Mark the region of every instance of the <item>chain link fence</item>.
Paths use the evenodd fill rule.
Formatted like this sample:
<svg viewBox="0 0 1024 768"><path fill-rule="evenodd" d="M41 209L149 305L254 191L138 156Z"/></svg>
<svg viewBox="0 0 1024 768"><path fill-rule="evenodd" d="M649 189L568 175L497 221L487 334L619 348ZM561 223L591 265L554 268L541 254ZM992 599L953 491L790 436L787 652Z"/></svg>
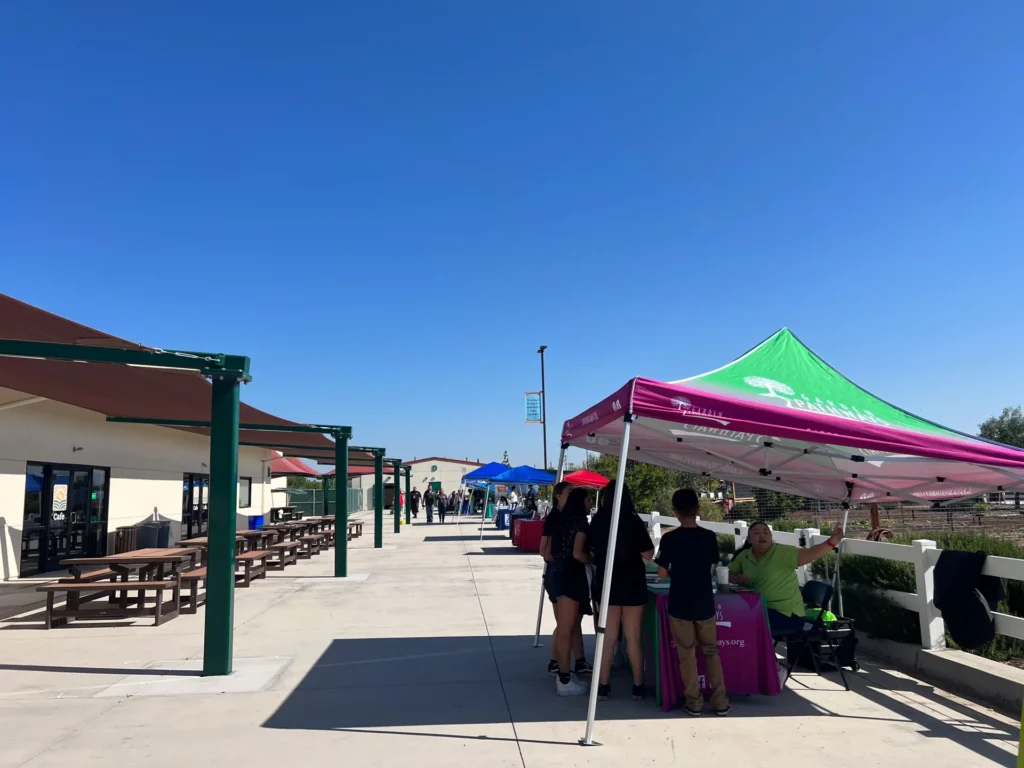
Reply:
<svg viewBox="0 0 1024 768"><path fill-rule="evenodd" d="M290 489L288 495L290 505L296 507L296 513L302 516L313 516L323 514L324 492L320 489ZM349 513L362 512L367 509L363 497L363 492L359 489L347 489L348 495ZM336 506L336 493L334 488L327 490L327 514L334 515Z"/></svg>

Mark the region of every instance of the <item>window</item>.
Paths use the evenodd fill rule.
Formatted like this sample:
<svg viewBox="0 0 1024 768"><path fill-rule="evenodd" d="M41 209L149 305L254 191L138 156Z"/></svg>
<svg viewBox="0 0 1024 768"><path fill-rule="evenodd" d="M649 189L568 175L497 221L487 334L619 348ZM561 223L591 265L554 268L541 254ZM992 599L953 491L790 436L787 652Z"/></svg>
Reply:
<svg viewBox="0 0 1024 768"><path fill-rule="evenodd" d="M240 508L247 508L251 507L252 477L239 477L239 483L238 504Z"/></svg>

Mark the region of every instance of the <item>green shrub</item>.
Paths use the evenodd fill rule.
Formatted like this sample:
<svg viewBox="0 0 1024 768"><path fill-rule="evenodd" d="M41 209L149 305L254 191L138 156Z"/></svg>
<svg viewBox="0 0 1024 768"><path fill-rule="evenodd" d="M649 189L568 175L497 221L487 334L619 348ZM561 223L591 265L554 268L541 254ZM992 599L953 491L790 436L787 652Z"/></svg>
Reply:
<svg viewBox="0 0 1024 768"><path fill-rule="evenodd" d="M735 553L735 536L720 534L717 537L720 557L724 562L726 559L730 559Z"/></svg>
<svg viewBox="0 0 1024 768"><path fill-rule="evenodd" d="M757 508L755 503L747 501L735 504L732 508L729 515L730 519L737 519L744 520L751 522L757 519Z"/></svg>
<svg viewBox="0 0 1024 768"><path fill-rule="evenodd" d="M699 504L699 515L702 520L713 522L721 522L724 518L723 507L709 499L701 498Z"/></svg>
<svg viewBox="0 0 1024 768"><path fill-rule="evenodd" d="M901 608L877 590L891 590L913 593L917 590L913 564L844 554L841 569L843 590L844 612L855 621L857 626L873 636L905 642L920 643L919 621L917 613ZM908 545L915 539L933 539L939 548L966 551L983 551L994 556L1024 559L1024 550L1016 543L978 532L937 531L897 535L891 543ZM992 642L985 646L967 652L997 661L1024 660L1024 641L998 635ZM1007 597L995 608L999 612L1024 617L1024 581L1002 580ZM812 564L812 573L823 580L827 562L829 575L835 572L835 553ZM958 648L947 634L946 641L950 648Z"/></svg>
<svg viewBox="0 0 1024 768"><path fill-rule="evenodd" d="M847 617L853 618L857 629L873 637L920 645L920 626L917 613L901 607L878 591L850 585L843 588L843 608Z"/></svg>
<svg viewBox="0 0 1024 768"><path fill-rule="evenodd" d="M771 526L774 531L787 532L792 532L799 528L799 529L815 527L813 520L796 520L784 518L780 518L772 522Z"/></svg>

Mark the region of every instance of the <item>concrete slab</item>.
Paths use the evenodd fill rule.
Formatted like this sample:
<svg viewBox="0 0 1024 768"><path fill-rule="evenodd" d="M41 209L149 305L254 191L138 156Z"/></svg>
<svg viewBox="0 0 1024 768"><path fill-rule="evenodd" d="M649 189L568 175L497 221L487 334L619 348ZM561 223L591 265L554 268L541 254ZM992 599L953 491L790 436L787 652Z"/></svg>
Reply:
<svg viewBox="0 0 1024 768"><path fill-rule="evenodd" d="M354 583L365 582L369 577L370 573L362 573L358 574L351 574L346 577L337 577L332 574L321 576L296 578L294 583L300 585L311 584L331 586L336 586Z"/></svg>
<svg viewBox="0 0 1024 768"><path fill-rule="evenodd" d="M330 554L308 560L235 593L235 677L200 678L204 609L154 629L149 622L74 624L59 630L39 631L37 622L0 620L0 766L179 766L183 760L205 764L245 761L250 766L279 766L297 760L365 766L622 766L749 762L764 767L875 766L922 768L1013 766L1018 735L1017 721L869 660L845 692L833 676L795 675L783 696L736 698L731 718L693 720L659 710L652 701L631 702L626 672L613 675L613 699L599 704L596 737L604 746L585 750L576 744L584 730L586 699L558 699L546 670L552 614L545 605L540 649L531 647L542 570L539 557L520 553L489 527L480 543L477 520L405 527L397 537L385 520L387 550L372 550L372 521L348 558L353 577L337 583ZM593 634L585 640L593 654Z"/></svg>
<svg viewBox="0 0 1024 768"><path fill-rule="evenodd" d="M290 657L241 658L235 657L232 662L233 670L231 675L208 677L202 676L203 659L194 659L177 663L168 668L164 665L147 668L153 675L136 673L126 677L94 694L94 698L117 698L141 696L195 696L258 692L269 687L291 661Z"/></svg>

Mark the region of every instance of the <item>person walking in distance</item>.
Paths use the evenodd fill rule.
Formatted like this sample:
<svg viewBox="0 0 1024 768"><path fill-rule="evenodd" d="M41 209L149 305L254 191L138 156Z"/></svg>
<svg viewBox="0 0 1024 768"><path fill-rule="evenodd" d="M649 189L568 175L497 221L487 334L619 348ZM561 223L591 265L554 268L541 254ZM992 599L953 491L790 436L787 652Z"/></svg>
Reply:
<svg viewBox="0 0 1024 768"><path fill-rule="evenodd" d="M417 519L422 496L416 487L414 487L410 495L410 504L412 517Z"/></svg>
<svg viewBox="0 0 1024 768"><path fill-rule="evenodd" d="M426 509L427 524L433 524L433 509L436 497L432 487L428 486L424 498Z"/></svg>
<svg viewBox="0 0 1024 768"><path fill-rule="evenodd" d="M446 510L447 512L448 499L443 489L439 489L437 497L437 505L440 518L440 522L443 526L445 522Z"/></svg>

